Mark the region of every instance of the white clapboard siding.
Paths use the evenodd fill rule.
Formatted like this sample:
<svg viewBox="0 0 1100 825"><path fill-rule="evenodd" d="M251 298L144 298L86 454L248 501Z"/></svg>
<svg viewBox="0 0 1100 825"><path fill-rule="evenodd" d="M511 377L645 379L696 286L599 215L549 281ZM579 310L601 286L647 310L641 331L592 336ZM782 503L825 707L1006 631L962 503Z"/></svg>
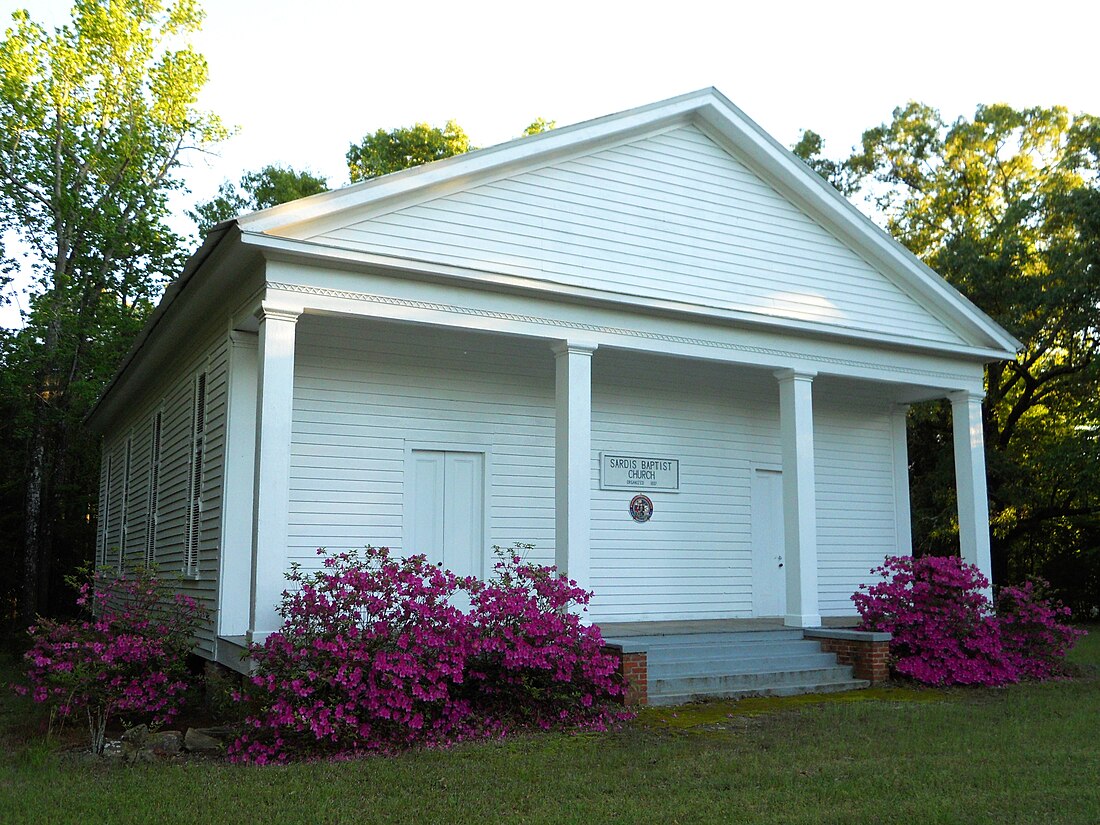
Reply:
<svg viewBox="0 0 1100 825"><path fill-rule="evenodd" d="M594 462L593 480L592 585L597 596L592 613L600 621L691 619L751 616L752 604L749 486L752 463L778 464L778 391L770 374L657 358L640 359L620 353L599 352L594 363L593 414L593 450L640 456L664 456L679 459L680 492L646 492L655 505L649 522L634 523L627 508L634 492L599 490L599 462Z"/></svg>
<svg viewBox="0 0 1100 825"><path fill-rule="evenodd" d="M106 530L100 530L99 545L107 547L106 563L115 567L121 531L122 475L127 437L131 439L130 484L128 492L125 569L144 563L150 521L149 488L151 483L152 423L158 409L162 415L154 563L163 575L172 576L184 570L185 557L195 373L204 369L207 373L206 447L204 457L201 492L201 516L197 575L184 577L178 587L198 600L211 613L211 620L199 629L196 640L200 651L213 656L216 601L224 448L226 390L227 337L221 336L182 352L175 368L164 375L146 396L143 404L115 422L105 435L101 487L106 488L108 456L112 466L110 489L101 493L100 520L107 505Z"/></svg>
<svg viewBox="0 0 1100 825"><path fill-rule="evenodd" d="M821 392L815 399L815 471L817 486L817 517L820 609L823 616L852 616L855 612L851 597L860 583L872 580L869 571L897 551L890 410L867 393L843 398Z"/></svg>
<svg viewBox="0 0 1100 825"><path fill-rule="evenodd" d="M653 299L663 299L894 335L900 330L917 339L960 344L959 335L694 126L686 126L652 137L444 196L322 233L317 239L357 249L421 259Z"/></svg>
<svg viewBox="0 0 1100 825"><path fill-rule="evenodd" d="M305 316L298 323L289 522L289 559L313 568L319 545L334 550L373 544L415 552L402 546L406 447L417 445L488 452L490 544L536 543L531 559L549 564L554 558L554 360L546 344L351 320ZM778 387L771 373L600 350L593 360L592 618L599 621L734 617L752 614L750 479L753 466L777 467L781 462L778 419ZM871 566L892 550L895 541L892 462L888 411L868 398L854 398L824 389L815 400L822 608L825 615L851 615L850 596ZM650 494L656 508L650 523L634 524L627 510L631 492L599 490L599 451L679 458L681 492Z"/></svg>
<svg viewBox="0 0 1100 825"><path fill-rule="evenodd" d="M645 524L635 524L627 512L631 492L598 490L598 464L594 468L593 541L593 584L597 597L594 613L603 621L688 619L752 615L751 476L753 466L781 466L777 382L768 374L630 357L602 352L594 363L594 453L603 450L679 458L681 493L648 492L654 503L654 516ZM867 392L857 397L819 386L814 399L820 604L823 616L853 615L850 596L886 554L895 552L896 534L889 410Z"/></svg>
<svg viewBox="0 0 1100 825"><path fill-rule="evenodd" d="M417 552L403 546L403 512L406 446L424 445L487 452L489 531L484 547L487 570L493 559L489 547L523 542L537 545L529 558L552 563L554 534L553 455L554 419L553 356L548 344L468 333L436 333L429 329L305 316L298 323L296 338L294 413L288 547L289 560L315 567L317 546L338 549L383 545L400 552Z"/></svg>

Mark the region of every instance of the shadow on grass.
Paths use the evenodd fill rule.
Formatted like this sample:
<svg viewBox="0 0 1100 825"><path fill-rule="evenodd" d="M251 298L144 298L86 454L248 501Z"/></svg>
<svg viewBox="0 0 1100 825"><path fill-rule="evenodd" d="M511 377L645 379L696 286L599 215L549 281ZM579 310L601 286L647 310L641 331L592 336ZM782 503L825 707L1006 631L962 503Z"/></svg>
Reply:
<svg viewBox="0 0 1100 825"><path fill-rule="evenodd" d="M880 687L827 694L806 694L786 697L766 696L703 702L677 706L641 708L635 724L654 730L677 730L712 729L725 726L740 717L756 717L794 711L821 705L878 702L894 704L921 702L943 702L952 698L952 692L928 688L901 686Z"/></svg>

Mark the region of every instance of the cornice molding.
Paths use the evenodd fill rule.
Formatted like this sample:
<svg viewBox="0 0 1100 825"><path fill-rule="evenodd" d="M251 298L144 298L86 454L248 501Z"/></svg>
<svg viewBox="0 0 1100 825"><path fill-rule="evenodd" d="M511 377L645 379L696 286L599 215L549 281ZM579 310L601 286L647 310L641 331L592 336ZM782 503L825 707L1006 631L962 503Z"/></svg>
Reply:
<svg viewBox="0 0 1100 825"><path fill-rule="evenodd" d="M565 319L517 313L509 313L481 308L305 285L267 281L266 289L388 306L535 325L600 334L620 336L649 341L681 344L735 352L742 352L774 357L782 362L794 359L887 373L899 373L931 379L945 380L956 385L969 383L970 377L958 373L878 364L869 361L803 353L771 347L660 333L624 327L593 324Z"/></svg>

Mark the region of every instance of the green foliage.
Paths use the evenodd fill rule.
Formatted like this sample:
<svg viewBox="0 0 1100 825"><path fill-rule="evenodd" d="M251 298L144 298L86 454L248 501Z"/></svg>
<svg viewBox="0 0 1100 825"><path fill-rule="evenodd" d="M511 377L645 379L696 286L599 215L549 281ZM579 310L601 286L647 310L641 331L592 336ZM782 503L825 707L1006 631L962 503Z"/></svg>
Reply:
<svg viewBox="0 0 1100 825"><path fill-rule="evenodd" d="M358 182L467 152L473 150L466 132L453 120L449 120L443 128L433 127L425 123L418 123L408 127L399 127L388 131L381 129L364 137L361 143L351 145L346 155L351 182Z"/></svg>
<svg viewBox="0 0 1100 825"><path fill-rule="evenodd" d="M852 175L847 165L843 162L835 161L823 156L824 139L813 130L802 130L799 141L791 148L792 152L845 196L850 196L859 189L859 180Z"/></svg>
<svg viewBox="0 0 1100 825"><path fill-rule="evenodd" d="M189 0L172 5L144 0L117 2L83 0L74 7L72 23L50 34L19 10L0 48L0 225L34 250L30 262L45 289L86 275L118 296L148 295L148 280L164 277L159 265L167 252L174 252L174 238L163 238L168 193L182 184L172 174L185 141L208 142L225 134L219 120L195 109L193 103L206 79L206 61L178 38L197 29L202 16Z"/></svg>
<svg viewBox="0 0 1100 825"><path fill-rule="evenodd" d="M34 282L24 329L4 334L2 353L5 388L3 460L26 498L20 524L3 536L2 557L21 556L22 589L20 609L27 621L45 599L58 554L88 554L97 460L79 422L126 350L164 284L179 267L184 253L180 239L165 227L168 194L183 185L176 175L181 151L222 138L226 132L218 118L194 106L207 75L206 62L185 41L201 24L202 14L193 0L78 0L69 24L50 33L19 11L0 44L0 231L12 233L24 253L18 263ZM19 510L24 501L8 499L4 509Z"/></svg>
<svg viewBox="0 0 1100 825"><path fill-rule="evenodd" d="M553 130L556 126L556 120L552 120L548 121L542 117L538 117L524 129L521 136L531 136Z"/></svg>
<svg viewBox="0 0 1100 825"><path fill-rule="evenodd" d="M821 144L805 133L799 149L823 175L860 184L892 234L1025 344L1017 359L988 367L985 419L994 545L994 579L1002 583L1038 574L1050 578L1066 601L1079 611L1100 603L1100 590L1073 596L1066 589L1098 577L1096 548L1100 537L1100 405L1100 363L1100 119L1054 107L1017 110L1001 104L978 107L973 118L947 122L934 108L912 102L895 110L890 121L864 132L860 147L844 162L817 163ZM910 434L914 463L914 519L918 549L933 550L951 542L955 531L953 491L949 407L941 402L914 412Z"/></svg>
<svg viewBox="0 0 1100 825"><path fill-rule="evenodd" d="M222 182L214 198L198 204L193 212L188 213L198 227L200 236L205 234L217 224L242 214L267 208L326 191L328 187L327 181L306 171L299 172L289 167L269 165L257 171L244 173L236 186L229 181Z"/></svg>

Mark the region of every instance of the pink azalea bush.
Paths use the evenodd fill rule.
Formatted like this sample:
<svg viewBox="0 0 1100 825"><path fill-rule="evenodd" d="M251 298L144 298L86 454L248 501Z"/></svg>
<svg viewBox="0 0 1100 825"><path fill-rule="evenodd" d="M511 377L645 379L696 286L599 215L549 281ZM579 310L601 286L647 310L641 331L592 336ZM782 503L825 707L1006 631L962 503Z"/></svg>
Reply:
<svg viewBox="0 0 1100 825"><path fill-rule="evenodd" d="M1070 611L1038 597L1031 583L1019 588L1003 588L997 612L984 594L990 583L977 568L954 557L928 557L894 556L872 571L884 580L871 585L862 585L852 598L862 619L861 629L890 632L893 667L897 673L930 685L1002 685L1028 678L1046 678L1056 674L1063 656L1083 632L1064 623Z"/></svg>
<svg viewBox="0 0 1100 825"><path fill-rule="evenodd" d="M87 717L93 753L103 753L107 722L115 715L136 715L157 723L169 722L180 710L188 684L185 663L195 629L206 612L192 597L171 592L170 584L149 569L141 569L122 575L100 571L78 585L78 604L91 614L89 619L66 623L44 618L28 630L33 644L25 655L27 685L14 685L15 691L29 695L37 702L50 704L55 713L64 718L83 711Z"/></svg>
<svg viewBox="0 0 1100 825"><path fill-rule="evenodd" d="M998 591L997 608L1004 654L1011 668L1022 678L1045 680L1063 673L1065 656L1085 631L1065 624L1071 617L1070 609L1041 597L1041 591L1047 583L1041 580L1035 583L1027 582L1018 587L1003 587Z"/></svg>
<svg viewBox="0 0 1100 825"><path fill-rule="evenodd" d="M321 755L348 757L367 752L387 753L414 746L441 745L476 737L499 736L519 727L577 726L602 730L620 714L609 701L624 691L616 676L617 660L603 652L599 629L582 624L578 612L588 601L590 595L550 569L528 564L512 554L501 559L491 582L459 577L428 562L424 556L394 558L386 548L367 548L364 552L326 553L321 570L308 574L294 567L280 609L284 626L250 651L258 669L242 698L253 707L244 733L229 750L234 761L261 763Z"/></svg>

